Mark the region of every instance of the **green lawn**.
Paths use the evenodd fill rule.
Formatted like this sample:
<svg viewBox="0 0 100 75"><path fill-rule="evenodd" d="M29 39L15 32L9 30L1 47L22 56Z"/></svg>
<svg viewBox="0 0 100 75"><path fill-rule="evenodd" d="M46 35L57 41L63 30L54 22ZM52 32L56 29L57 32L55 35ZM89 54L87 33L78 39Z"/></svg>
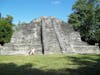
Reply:
<svg viewBox="0 0 100 75"><path fill-rule="evenodd" d="M19 55L15 56L0 56L0 75L100 75L100 55L77 55L73 54L75 55L41 55L27 56L23 56Z"/></svg>

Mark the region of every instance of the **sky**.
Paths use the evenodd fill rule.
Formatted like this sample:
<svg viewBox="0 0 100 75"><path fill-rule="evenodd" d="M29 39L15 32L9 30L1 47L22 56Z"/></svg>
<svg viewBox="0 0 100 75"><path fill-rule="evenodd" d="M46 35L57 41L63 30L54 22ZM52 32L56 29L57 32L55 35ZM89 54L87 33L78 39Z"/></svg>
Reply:
<svg viewBox="0 0 100 75"><path fill-rule="evenodd" d="M72 12L72 5L74 4L75 0L0 0L0 11L2 15L2 16L6 16L8 14L14 17L13 23L17 24L19 21L28 23L29 22L32 20L41 16L54 16L66 22L68 21L68 17Z"/></svg>

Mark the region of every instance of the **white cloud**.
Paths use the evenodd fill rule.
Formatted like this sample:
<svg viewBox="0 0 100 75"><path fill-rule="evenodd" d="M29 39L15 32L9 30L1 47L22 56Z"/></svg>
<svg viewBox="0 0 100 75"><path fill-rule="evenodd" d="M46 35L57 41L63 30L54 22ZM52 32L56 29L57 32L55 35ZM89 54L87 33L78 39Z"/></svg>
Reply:
<svg viewBox="0 0 100 75"><path fill-rule="evenodd" d="M62 4L61 3L61 1L59 0L55 0L50 3L56 5Z"/></svg>

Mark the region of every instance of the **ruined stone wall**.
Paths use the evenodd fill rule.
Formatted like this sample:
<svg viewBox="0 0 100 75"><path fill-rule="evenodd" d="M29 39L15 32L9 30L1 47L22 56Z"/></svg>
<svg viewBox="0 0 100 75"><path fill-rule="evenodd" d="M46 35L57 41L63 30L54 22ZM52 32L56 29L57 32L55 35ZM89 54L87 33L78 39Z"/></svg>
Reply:
<svg viewBox="0 0 100 75"><path fill-rule="evenodd" d="M50 18L43 18L42 21L42 34L44 47L44 53L49 54L57 53L61 53L61 51L59 50L61 50L57 36L53 25L53 18L49 19Z"/></svg>
<svg viewBox="0 0 100 75"><path fill-rule="evenodd" d="M88 54L100 54L100 51L99 46L94 45L96 46L93 45L90 45L85 42L84 43L81 39L81 37L79 33L74 31L72 27L70 25L66 25L62 23L61 26L62 30L64 33L66 40L67 44L70 48L70 49L72 52L73 53Z"/></svg>
<svg viewBox="0 0 100 75"><path fill-rule="evenodd" d="M20 30L18 31L16 31L14 32L10 43L7 43L11 45L10 46L6 46L6 44L1 48L0 46L0 52L1 50L0 54L2 55L6 55L19 54L28 54L30 50L32 50L34 47L36 49L35 53L39 54L37 53L42 54L41 49L42 51L41 42L41 20L37 19L38 20L32 21L32 22L28 24L24 24L20 26Z"/></svg>
<svg viewBox="0 0 100 75"><path fill-rule="evenodd" d="M54 54L71 53L83 53L81 54L86 53L84 54L89 53L94 53L98 54L100 53L100 49L96 46L89 45L86 43L82 41L81 40L79 33L74 31L72 27L64 22L54 17L41 17L39 18L34 20L29 23L25 24L21 24L20 26L20 30L19 31L15 31L13 35L10 43L3 45L5 46L0 46L0 55L8 55L23 54L27 55L31 49L35 48L35 54Z"/></svg>

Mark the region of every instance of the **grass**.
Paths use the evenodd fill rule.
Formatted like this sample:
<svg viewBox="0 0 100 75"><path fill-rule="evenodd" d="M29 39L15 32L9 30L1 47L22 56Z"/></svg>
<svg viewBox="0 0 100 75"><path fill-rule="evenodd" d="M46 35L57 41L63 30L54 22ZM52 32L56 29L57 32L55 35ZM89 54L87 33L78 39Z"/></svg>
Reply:
<svg viewBox="0 0 100 75"><path fill-rule="evenodd" d="M26 56L18 55L16 56L0 56L0 75L100 75L100 55L42 55Z"/></svg>

